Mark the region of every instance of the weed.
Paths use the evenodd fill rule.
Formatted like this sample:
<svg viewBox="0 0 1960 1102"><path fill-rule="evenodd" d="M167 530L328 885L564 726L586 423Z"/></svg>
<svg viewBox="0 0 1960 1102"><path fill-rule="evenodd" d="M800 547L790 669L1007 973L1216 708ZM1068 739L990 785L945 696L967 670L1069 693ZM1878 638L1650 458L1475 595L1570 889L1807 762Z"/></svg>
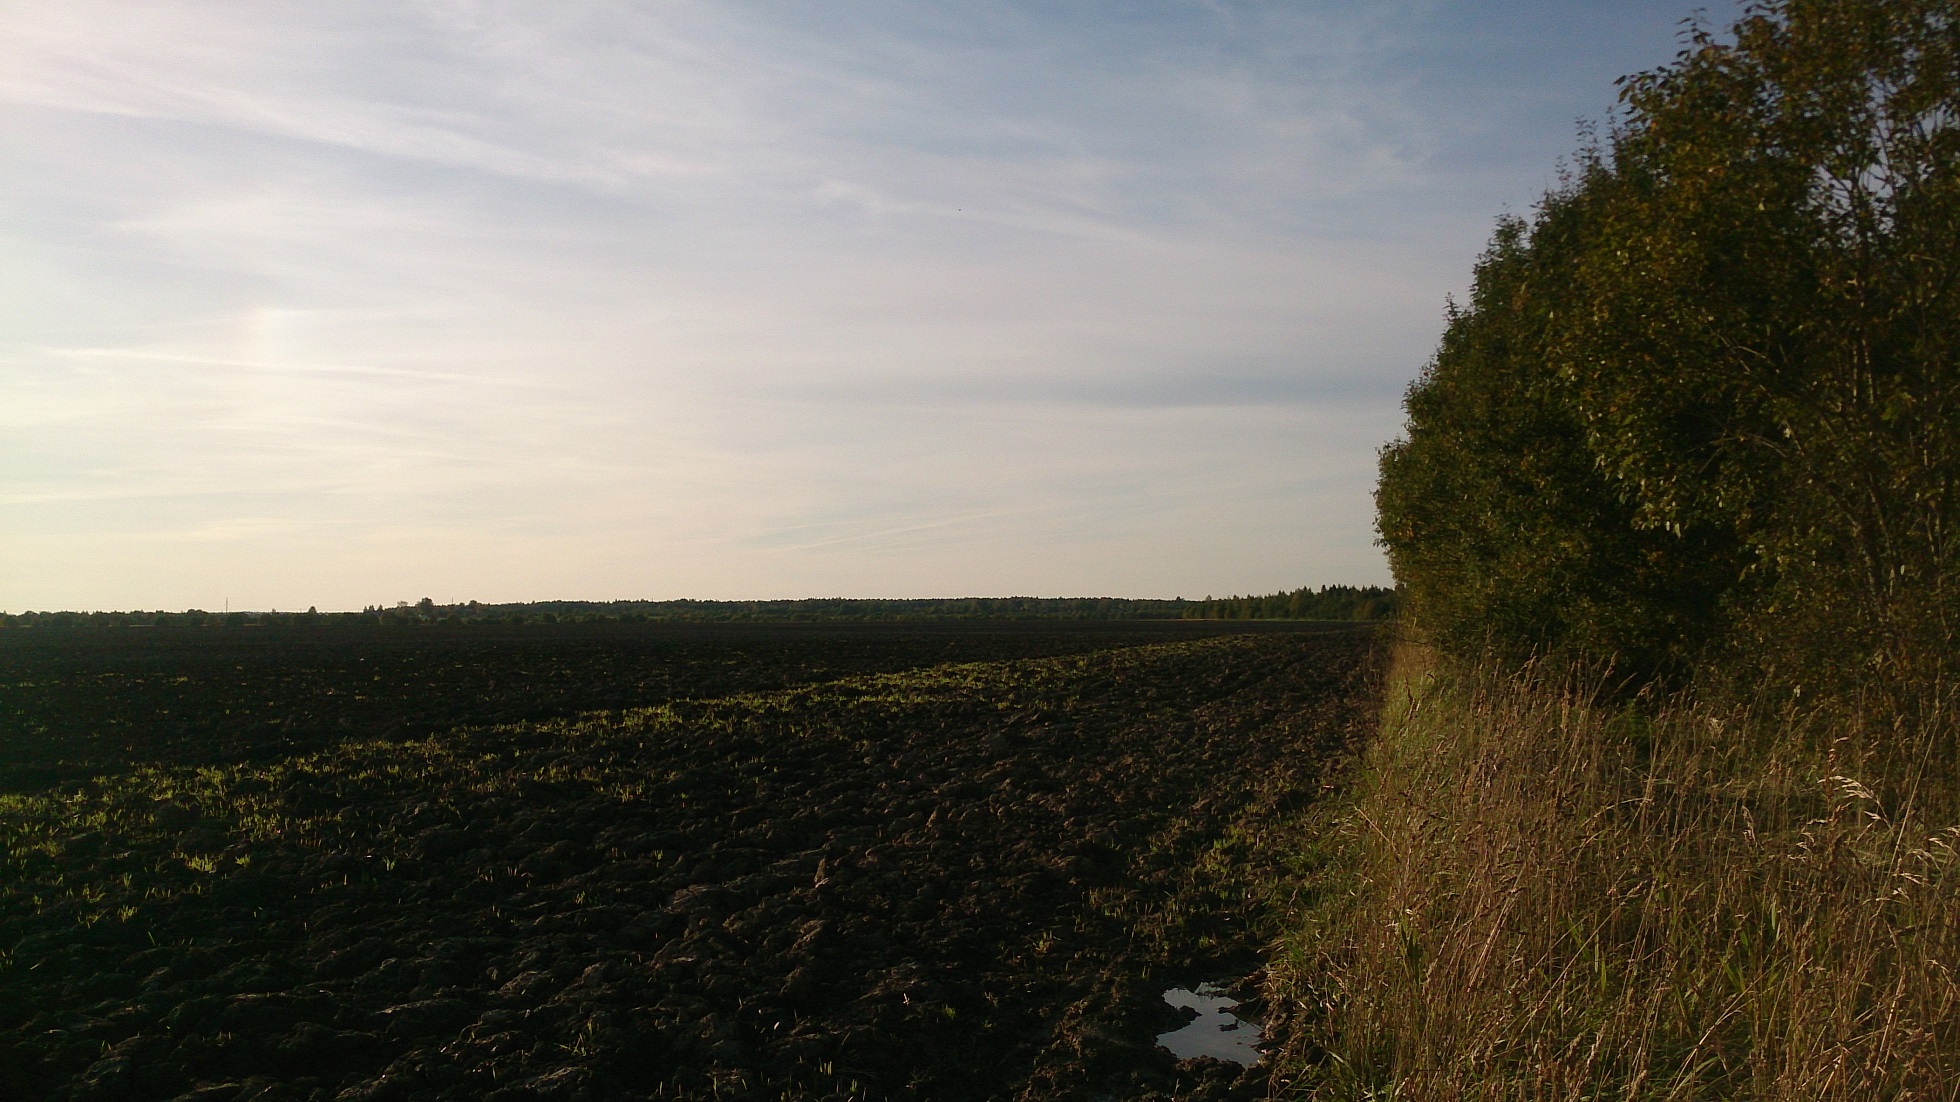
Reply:
<svg viewBox="0 0 1960 1102"><path fill-rule="evenodd" d="M1462 668L1405 646L1391 684L1383 733L1358 770L1347 802L1321 822L1321 843L1331 854L1312 889L1319 898L1290 936L1273 988L1298 1008L1286 1079L1325 1098L1702 1098L1819 1099L1950 1098L1960 1064L1960 864L1954 859L1960 803L1951 764L1928 750L1951 739L1956 700L1927 701L1915 714L1933 718L1916 730L1876 721L1884 713L1848 703L1757 709L1667 701L1638 712L1601 706L1583 683Z"/></svg>

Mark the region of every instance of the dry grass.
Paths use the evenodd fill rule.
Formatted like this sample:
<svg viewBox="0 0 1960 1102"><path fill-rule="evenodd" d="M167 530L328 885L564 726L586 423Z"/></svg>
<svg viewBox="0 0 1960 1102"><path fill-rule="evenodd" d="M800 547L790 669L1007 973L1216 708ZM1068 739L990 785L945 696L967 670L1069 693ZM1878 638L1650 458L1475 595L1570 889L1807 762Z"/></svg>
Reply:
<svg viewBox="0 0 1960 1102"><path fill-rule="evenodd" d="M1960 1096L1960 800L1953 757L1957 694L1937 683L1904 702L1717 709L1683 700L1639 708L1610 708L1582 686L1457 668L1411 645L1399 653L1383 729L1320 841L1331 850L1314 901L1274 970L1275 1003L1291 1008L1290 1047L1280 1091L1337 1099L1952 1099Z"/></svg>

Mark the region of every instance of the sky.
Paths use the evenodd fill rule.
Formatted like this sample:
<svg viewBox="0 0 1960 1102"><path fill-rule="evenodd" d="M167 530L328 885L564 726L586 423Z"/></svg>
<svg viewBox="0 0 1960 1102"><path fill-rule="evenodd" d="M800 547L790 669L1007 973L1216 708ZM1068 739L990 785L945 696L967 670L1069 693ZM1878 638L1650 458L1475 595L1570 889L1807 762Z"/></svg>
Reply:
<svg viewBox="0 0 1960 1102"><path fill-rule="evenodd" d="M1389 581L1371 522L1375 458L1499 214L1528 212L1578 142L1580 120L1608 118L1618 76L1670 61L1692 4L1647 2L785 2L0 0L0 609L341 609L408 601L1030 595L1196 596Z"/></svg>

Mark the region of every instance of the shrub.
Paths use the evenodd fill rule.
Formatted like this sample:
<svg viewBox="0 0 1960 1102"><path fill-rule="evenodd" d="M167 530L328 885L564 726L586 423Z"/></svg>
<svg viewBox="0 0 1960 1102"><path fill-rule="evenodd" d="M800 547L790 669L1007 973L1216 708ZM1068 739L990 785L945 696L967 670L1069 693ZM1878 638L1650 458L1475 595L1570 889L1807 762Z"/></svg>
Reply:
<svg viewBox="0 0 1960 1102"><path fill-rule="evenodd" d="M1924 0L1781 0L1756 7L1725 44L1698 28L1675 65L1623 81L1624 115L1603 146L1583 151L1567 182L1544 200L1532 221L1502 223L1434 359L1409 393L1406 437L1385 449L1378 497L1381 538L1418 615L1444 644L1464 654L1487 643L1513 658L1550 650L1610 659L1639 676L1681 669L1717 648L1809 672L1906 662L1943 652L1955 611L1951 513L1960 458L1960 25L1950 4Z"/></svg>

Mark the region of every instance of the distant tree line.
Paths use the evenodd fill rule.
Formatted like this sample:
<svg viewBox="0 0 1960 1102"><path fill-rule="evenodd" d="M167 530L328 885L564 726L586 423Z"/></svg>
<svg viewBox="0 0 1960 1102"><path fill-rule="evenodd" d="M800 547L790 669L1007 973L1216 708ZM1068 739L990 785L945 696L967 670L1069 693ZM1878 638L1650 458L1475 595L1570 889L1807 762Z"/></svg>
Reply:
<svg viewBox="0 0 1960 1102"><path fill-rule="evenodd" d="M1373 620L1387 615L1394 605L1394 591L1374 587L1328 586L1274 595L1216 600L1087 598L825 599L765 601L554 601L502 604L421 602L369 607L359 612L208 612L204 611L34 612L0 615L0 628L244 629L381 626L385 627L596 623L784 623L1167 620L1196 618Z"/></svg>
<svg viewBox="0 0 1960 1102"><path fill-rule="evenodd" d="M1329 585L1316 590L1310 587L1263 596L1237 596L1226 598L1210 598L1189 604L1180 615L1188 619L1279 619L1345 621L1374 621L1389 618L1399 606L1400 594L1390 587Z"/></svg>
<svg viewBox="0 0 1960 1102"><path fill-rule="evenodd" d="M1688 668L1715 649L1765 668L1782 663L1856 671L1887 662L1950 662L1955 616L1956 491L1960 462L1960 21L1951 0L1774 0L1752 6L1727 44L1696 28L1675 64L1622 82L1622 115L1528 219L1506 219L1476 269L1468 303L1452 307L1438 353L1407 395L1407 436L1384 450L1378 494L1380 535L1415 615L1440 642L1462 649L1593 654L1648 675Z"/></svg>

